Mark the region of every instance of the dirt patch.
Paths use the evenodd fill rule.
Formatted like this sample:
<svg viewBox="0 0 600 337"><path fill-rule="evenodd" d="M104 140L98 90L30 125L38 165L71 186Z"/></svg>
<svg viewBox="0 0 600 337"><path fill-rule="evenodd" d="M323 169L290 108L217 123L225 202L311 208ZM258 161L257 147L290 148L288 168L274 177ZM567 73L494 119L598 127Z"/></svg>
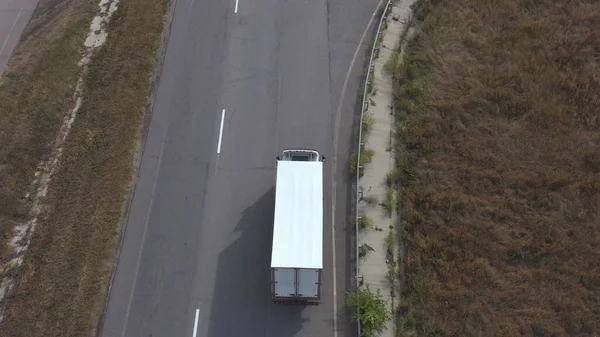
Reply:
<svg viewBox="0 0 600 337"><path fill-rule="evenodd" d="M600 332L600 177L600 64L600 4L594 1L574 0L507 1L477 0L432 1L420 1L427 13L421 33L409 46L404 65L397 75L397 92L395 102L399 120L398 171L402 178L400 201L408 250L406 262L407 280L398 322L398 336L416 335L423 336L594 336Z"/></svg>
<svg viewBox="0 0 600 337"><path fill-rule="evenodd" d="M37 227L22 267L8 272L18 280L14 291L8 298L8 310L0 327L0 336L83 336L92 334L102 310L116 246L119 222L134 168L132 164L154 72L168 0L132 0L121 4L110 25L108 42L93 56L88 73L85 77L83 102L66 144L56 173L52 180ZM78 63L90 23L98 8L96 2L79 3L75 1L60 3L49 1L47 11L39 12L37 25L28 31L29 35L19 47L4 76L0 91L0 100L7 103L0 108L0 179L0 217L3 251L14 224L28 220L29 206L25 195L30 190L37 165L49 155L64 114L74 106L73 94L79 73Z"/></svg>

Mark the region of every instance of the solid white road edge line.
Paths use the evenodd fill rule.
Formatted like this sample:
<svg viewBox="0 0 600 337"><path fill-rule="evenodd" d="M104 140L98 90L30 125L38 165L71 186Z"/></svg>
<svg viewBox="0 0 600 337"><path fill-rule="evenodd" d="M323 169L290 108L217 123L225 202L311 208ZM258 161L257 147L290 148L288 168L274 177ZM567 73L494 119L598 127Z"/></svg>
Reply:
<svg viewBox="0 0 600 337"><path fill-rule="evenodd" d="M236 0L235 5L235 13L239 12L238 11L238 6L239 0Z"/></svg>
<svg viewBox="0 0 600 337"><path fill-rule="evenodd" d="M9 31L9 33L6 37L4 42L3 43L1 48L0 49L0 55L4 50L4 49L12 34L17 23L20 18L23 11L23 9L20 9L18 12L17 18L14 20L12 25ZM239 0L236 0L236 9L237 7L237 1Z"/></svg>
<svg viewBox="0 0 600 337"><path fill-rule="evenodd" d="M158 162L155 174L154 176L150 202L147 210L145 223L140 246L140 249L138 253L133 280L126 311L123 326L121 332L121 336L125 337L125 334L131 309L134 294L136 289L139 270L144 248L147 235L149 221L156 193L156 189L158 180L158 176L160 172L162 161L165 144L165 142L168 132L169 131L165 130L160 150L158 157ZM127 233L122 234L126 235Z"/></svg>
<svg viewBox="0 0 600 337"><path fill-rule="evenodd" d="M335 242L335 225L336 203L336 197L337 183L335 177L337 170L337 152L339 141L339 133L342 109L350 77L359 52L362 46L368 32L376 16L377 12L384 0L380 0L373 13L371 18L368 23L358 44L348 69L343 85L335 117L334 136L334 144L333 149L334 153L333 164L333 173L334 177L332 180L332 244L333 266L333 309L334 313L333 318L333 336L338 337L337 312L337 284L336 257L335 253L336 249Z"/></svg>
<svg viewBox="0 0 600 337"><path fill-rule="evenodd" d="M222 139L223 130L225 113L225 109L223 109L221 118L220 127L219 137L217 149L217 154L220 154Z"/></svg>
<svg viewBox="0 0 600 337"><path fill-rule="evenodd" d="M193 333L193 337L196 337L197 335L198 324L199 318L199 309L196 309L195 318Z"/></svg>

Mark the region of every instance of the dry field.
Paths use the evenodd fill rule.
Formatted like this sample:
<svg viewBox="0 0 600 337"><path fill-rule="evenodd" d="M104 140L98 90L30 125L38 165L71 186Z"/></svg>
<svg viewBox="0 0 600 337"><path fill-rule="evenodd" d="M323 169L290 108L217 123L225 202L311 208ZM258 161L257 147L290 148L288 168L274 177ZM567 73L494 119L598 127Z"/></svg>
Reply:
<svg viewBox="0 0 600 337"><path fill-rule="evenodd" d="M117 242L120 218L130 189L135 151L139 141L156 64L157 53L161 44L163 26L168 0L122 0L109 26L109 38L105 45L95 53L86 76L83 102L65 146L60 165L51 182L44 209L22 267L8 272L17 280L16 291L7 298L8 310L0 326L0 336L88 336L93 333L103 307ZM36 165L50 154L52 142L56 137L64 114L74 105L72 97L79 72L77 62L82 58L83 43L98 7L98 1L69 0L43 1L27 31L28 36L18 48L0 83L0 221L1 249L4 253L14 224L29 218L29 205L23 202L23 195L30 189Z"/></svg>
<svg viewBox="0 0 600 337"><path fill-rule="evenodd" d="M590 0L432 0L419 2L426 13L421 33L409 46L404 63L395 75L399 144L397 151L401 189L400 208L407 248L405 262L407 281L398 318L399 336L598 336L600 332L600 2Z"/></svg>

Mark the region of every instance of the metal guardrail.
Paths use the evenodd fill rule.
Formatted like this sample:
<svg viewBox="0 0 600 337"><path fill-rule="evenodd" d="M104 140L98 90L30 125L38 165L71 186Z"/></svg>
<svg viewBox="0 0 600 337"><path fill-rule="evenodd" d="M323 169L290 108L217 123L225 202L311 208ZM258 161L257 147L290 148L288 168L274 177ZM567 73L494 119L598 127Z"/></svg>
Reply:
<svg viewBox="0 0 600 337"><path fill-rule="evenodd" d="M368 90L370 86L369 84L373 70L373 64L374 56L377 50L377 43L380 38L382 33L381 29L387 14L391 7L393 0L387 0L385 7L379 21L373 46L371 50L367 73L364 85L363 98L361 108L360 121L358 133L358 144L356 170L356 188L355 205L356 213L355 220L356 240L355 244L356 250L356 289L360 288L359 245L359 220L360 218L358 205L360 200L359 196L360 192L359 187L360 179L360 175L362 167L360 163L363 140L362 142L363 134L364 114L368 108ZM358 330L358 336L361 337L361 322L357 320Z"/></svg>

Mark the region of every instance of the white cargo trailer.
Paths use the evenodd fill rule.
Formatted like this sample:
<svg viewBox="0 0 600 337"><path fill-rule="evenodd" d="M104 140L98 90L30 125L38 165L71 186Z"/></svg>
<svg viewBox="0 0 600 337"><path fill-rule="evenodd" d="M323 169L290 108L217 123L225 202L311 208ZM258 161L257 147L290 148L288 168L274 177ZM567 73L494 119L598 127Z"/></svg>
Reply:
<svg viewBox="0 0 600 337"><path fill-rule="evenodd" d="M277 157L277 168L274 223L271 266L271 291L272 301L277 304L288 304L319 305L321 298L321 281L323 265L323 165L325 158L315 150L297 149L284 150L281 155Z"/></svg>

